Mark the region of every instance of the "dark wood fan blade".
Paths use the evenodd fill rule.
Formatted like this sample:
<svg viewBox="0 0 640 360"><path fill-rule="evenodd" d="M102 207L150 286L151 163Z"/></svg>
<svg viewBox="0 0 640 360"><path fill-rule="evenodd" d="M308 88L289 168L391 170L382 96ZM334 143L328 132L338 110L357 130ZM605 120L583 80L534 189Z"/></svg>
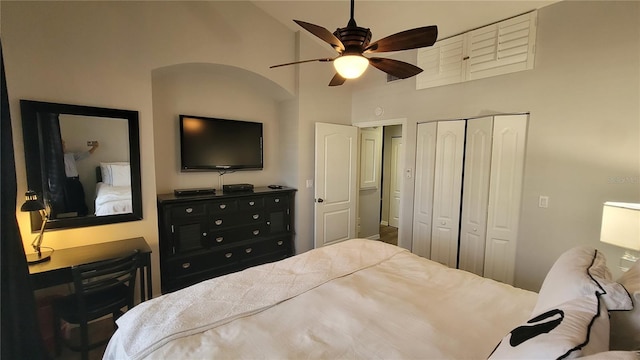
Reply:
<svg viewBox="0 0 640 360"><path fill-rule="evenodd" d="M397 33L376 41L365 48L364 52L385 52L407 50L430 46L434 44L437 39L438 31L436 26L427 26L425 27L417 28Z"/></svg>
<svg viewBox="0 0 640 360"><path fill-rule="evenodd" d="M337 73L336 73L334 77L331 80L329 84L329 86L339 86L343 84L347 80Z"/></svg>
<svg viewBox="0 0 640 360"><path fill-rule="evenodd" d="M369 63L380 70L389 74L396 77L403 79L411 77L416 75L423 71L421 68L405 62L397 60L385 58L378 58L374 57L369 59Z"/></svg>
<svg viewBox="0 0 640 360"><path fill-rule="evenodd" d="M331 45L334 49L340 53L345 50L343 43L334 35L330 31L323 27L309 23L297 20L292 20L309 32Z"/></svg>
<svg viewBox="0 0 640 360"><path fill-rule="evenodd" d="M317 62L329 62L334 60L334 58L319 58L317 59L313 59L298 61L287 63L270 66L270 68L274 68L279 67L291 65L303 63L319 61Z"/></svg>

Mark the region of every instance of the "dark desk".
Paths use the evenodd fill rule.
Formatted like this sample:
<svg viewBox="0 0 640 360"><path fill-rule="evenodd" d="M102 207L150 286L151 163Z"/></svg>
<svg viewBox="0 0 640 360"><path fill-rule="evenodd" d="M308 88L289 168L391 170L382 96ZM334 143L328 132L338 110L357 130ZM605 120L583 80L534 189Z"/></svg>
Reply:
<svg viewBox="0 0 640 360"><path fill-rule="evenodd" d="M139 272L141 301L152 298L151 259L151 249L143 237L138 237L129 239L70 248L55 250L52 255L50 260L42 263L29 265L29 269L32 285L35 290L54 286L73 282L71 267L75 265L79 265L122 256L137 248L140 252L140 263Z"/></svg>

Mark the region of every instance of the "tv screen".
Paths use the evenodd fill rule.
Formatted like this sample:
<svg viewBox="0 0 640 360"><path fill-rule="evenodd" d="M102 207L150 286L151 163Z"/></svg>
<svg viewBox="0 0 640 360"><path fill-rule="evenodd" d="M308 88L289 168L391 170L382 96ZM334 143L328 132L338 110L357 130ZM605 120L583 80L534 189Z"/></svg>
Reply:
<svg viewBox="0 0 640 360"><path fill-rule="evenodd" d="M212 118L196 116L180 115L181 167L181 171L218 171L231 169L236 170L255 170L263 168L263 123Z"/></svg>

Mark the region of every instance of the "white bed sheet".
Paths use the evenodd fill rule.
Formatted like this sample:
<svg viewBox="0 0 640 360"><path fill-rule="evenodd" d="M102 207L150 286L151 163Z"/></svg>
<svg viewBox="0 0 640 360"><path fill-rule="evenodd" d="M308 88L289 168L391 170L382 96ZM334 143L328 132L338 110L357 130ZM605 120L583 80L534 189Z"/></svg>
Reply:
<svg viewBox="0 0 640 360"><path fill-rule="evenodd" d="M132 204L131 186L112 186L102 182L98 182L96 185L95 215L99 216L130 213L133 213Z"/></svg>
<svg viewBox="0 0 640 360"><path fill-rule="evenodd" d="M256 311L236 314L230 321L218 321L219 325L191 335L178 337L144 355L147 359L190 358L276 358L280 359L321 358L360 358L463 359L486 358L506 333L529 317L537 297L535 293L519 289L462 271L451 269L405 251L395 252L397 248L377 241L357 239L331 246L334 255L339 258L345 249L362 248L362 258L366 259L381 251L385 253L383 260L359 266L349 274L335 277L286 300ZM106 359L124 359L137 357L131 351L132 336L138 332L135 324L143 319L128 315L137 313L132 310L119 321L120 328L110 342L105 355ZM210 280L169 295L178 298L188 298L187 294L210 286ZM210 293L210 297L218 297L225 302L233 302L235 294ZM187 307L208 317L208 311L191 302ZM323 250L317 249L298 256L305 261L313 258L315 253ZM155 304L144 305L142 313L154 313ZM151 301L166 305L168 299L164 296ZM155 316L167 318L167 313L158 312ZM240 296L244 296L247 289L239 288Z"/></svg>

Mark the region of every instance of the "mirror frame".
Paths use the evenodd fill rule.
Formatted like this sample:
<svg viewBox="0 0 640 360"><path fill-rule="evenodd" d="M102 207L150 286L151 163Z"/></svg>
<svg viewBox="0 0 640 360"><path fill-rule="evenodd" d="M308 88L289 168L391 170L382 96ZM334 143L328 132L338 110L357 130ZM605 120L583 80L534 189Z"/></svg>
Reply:
<svg viewBox="0 0 640 360"><path fill-rule="evenodd" d="M126 119L128 123L129 155L131 173L132 213L101 216L88 216L76 218L68 218L48 220L45 229L65 229L119 223L139 220L143 219L142 210L142 199L140 161L139 130L139 115L137 111L45 102L21 99L20 103L22 122L25 162L28 190L35 190L41 197L44 191L41 170L41 163L39 134L38 113L49 113ZM38 212L31 212L31 231L39 231L43 221Z"/></svg>

